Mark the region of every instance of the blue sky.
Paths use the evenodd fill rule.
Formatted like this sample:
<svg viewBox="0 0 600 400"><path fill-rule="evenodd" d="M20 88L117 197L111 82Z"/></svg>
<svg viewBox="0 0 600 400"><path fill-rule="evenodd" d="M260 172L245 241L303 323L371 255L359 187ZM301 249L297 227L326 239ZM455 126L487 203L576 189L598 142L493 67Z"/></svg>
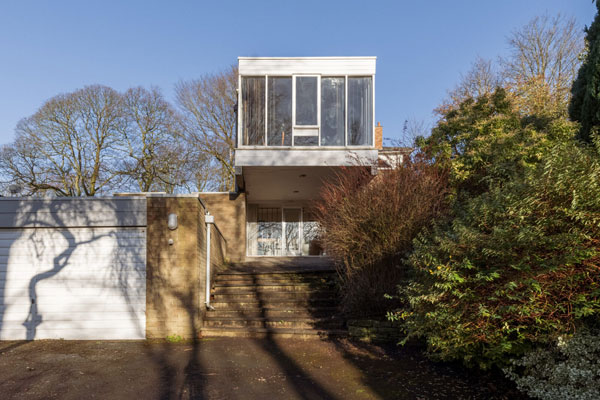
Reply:
<svg viewBox="0 0 600 400"><path fill-rule="evenodd" d="M415 1L271 1L119 1L3 0L0 4L0 144L11 142L18 119L31 115L47 98L97 82L120 90L139 85L160 87L171 100L175 82L217 71L236 62L236 56L315 56L374 55L378 57L376 87L376 120L383 124L385 137L399 137L405 119L433 121L432 112L477 56L493 58L506 53L506 36L536 15L562 13L574 17L582 27L592 21L596 9L591 0Z"/></svg>

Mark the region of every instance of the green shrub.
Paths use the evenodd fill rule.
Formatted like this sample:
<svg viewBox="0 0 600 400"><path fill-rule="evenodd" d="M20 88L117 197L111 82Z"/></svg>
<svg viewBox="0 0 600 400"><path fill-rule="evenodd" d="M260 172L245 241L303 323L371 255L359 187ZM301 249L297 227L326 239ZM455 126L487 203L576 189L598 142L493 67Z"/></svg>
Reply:
<svg viewBox="0 0 600 400"><path fill-rule="evenodd" d="M519 389L533 397L545 400L568 400L572 399L589 400L600 399L600 333L582 330L570 337L559 337L555 343L545 348L535 349L505 368L506 375L516 383Z"/></svg>
<svg viewBox="0 0 600 400"><path fill-rule="evenodd" d="M576 129L574 124L564 119L541 116L523 116L519 108L505 89L498 88L494 93L463 101L457 109L450 110L444 115L427 138L417 138L417 144L428 154L449 169L451 186L461 198L477 195L488 191L490 187L523 175L536 168L557 143L570 141Z"/></svg>
<svg viewBox="0 0 600 400"><path fill-rule="evenodd" d="M170 343L179 343L183 341L183 337L177 334L171 334L173 335L169 335L166 337L166 341Z"/></svg>
<svg viewBox="0 0 600 400"><path fill-rule="evenodd" d="M384 295L394 293L396 286L405 275L405 269L401 268L402 260L411 250L414 237L423 227L431 224L434 218L444 213L446 209L447 173L425 159L420 154L393 170L381 170L377 176L372 176L370 167L348 167L323 189L321 201L317 203L315 212L324 232L322 241L327 253L337 259L338 271L341 278L344 311L357 316L384 315L391 305Z"/></svg>
<svg viewBox="0 0 600 400"><path fill-rule="evenodd" d="M566 143L552 147L545 161L519 178L491 186L490 190L457 204L454 218L446 223L439 223L427 233L419 235L409 262L417 274L412 282L399 288L400 294L411 306L390 315L405 321L409 337L425 337L432 354L442 359L459 359L485 368L493 364L501 365L510 358L524 354L537 344L550 343L560 336L574 332L584 318L600 313L600 165L598 155L589 149Z"/></svg>

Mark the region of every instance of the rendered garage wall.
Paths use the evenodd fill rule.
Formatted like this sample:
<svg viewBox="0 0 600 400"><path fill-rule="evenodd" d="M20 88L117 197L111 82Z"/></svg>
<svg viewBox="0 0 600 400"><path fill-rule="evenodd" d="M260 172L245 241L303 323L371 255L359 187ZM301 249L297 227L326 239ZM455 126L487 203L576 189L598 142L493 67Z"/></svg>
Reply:
<svg viewBox="0 0 600 400"><path fill-rule="evenodd" d="M145 337L146 273L146 198L116 198L0 199L0 339L38 339L53 338L76 339L140 339Z"/></svg>

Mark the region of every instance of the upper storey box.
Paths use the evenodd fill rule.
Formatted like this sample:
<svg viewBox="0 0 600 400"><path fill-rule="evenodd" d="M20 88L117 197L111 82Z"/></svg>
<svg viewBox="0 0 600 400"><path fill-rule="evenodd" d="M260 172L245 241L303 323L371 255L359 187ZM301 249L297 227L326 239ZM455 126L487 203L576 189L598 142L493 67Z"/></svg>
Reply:
<svg viewBox="0 0 600 400"><path fill-rule="evenodd" d="M238 130L236 165L244 164L244 150L365 150L374 148L374 102L376 57L313 57L269 58L239 57Z"/></svg>

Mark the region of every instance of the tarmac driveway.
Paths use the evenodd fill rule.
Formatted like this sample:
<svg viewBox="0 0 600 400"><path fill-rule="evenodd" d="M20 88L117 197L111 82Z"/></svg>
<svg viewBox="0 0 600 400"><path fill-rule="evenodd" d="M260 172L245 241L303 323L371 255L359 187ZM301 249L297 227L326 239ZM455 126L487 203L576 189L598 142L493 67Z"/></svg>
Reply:
<svg viewBox="0 0 600 400"><path fill-rule="evenodd" d="M280 339L219 338L201 340L196 343L173 344L141 341L60 341L0 342L0 399L7 399L242 399L514 399L523 398L510 383L497 374L485 374L467 370L458 365L433 363L424 358L416 348L381 347L343 340L335 341Z"/></svg>

